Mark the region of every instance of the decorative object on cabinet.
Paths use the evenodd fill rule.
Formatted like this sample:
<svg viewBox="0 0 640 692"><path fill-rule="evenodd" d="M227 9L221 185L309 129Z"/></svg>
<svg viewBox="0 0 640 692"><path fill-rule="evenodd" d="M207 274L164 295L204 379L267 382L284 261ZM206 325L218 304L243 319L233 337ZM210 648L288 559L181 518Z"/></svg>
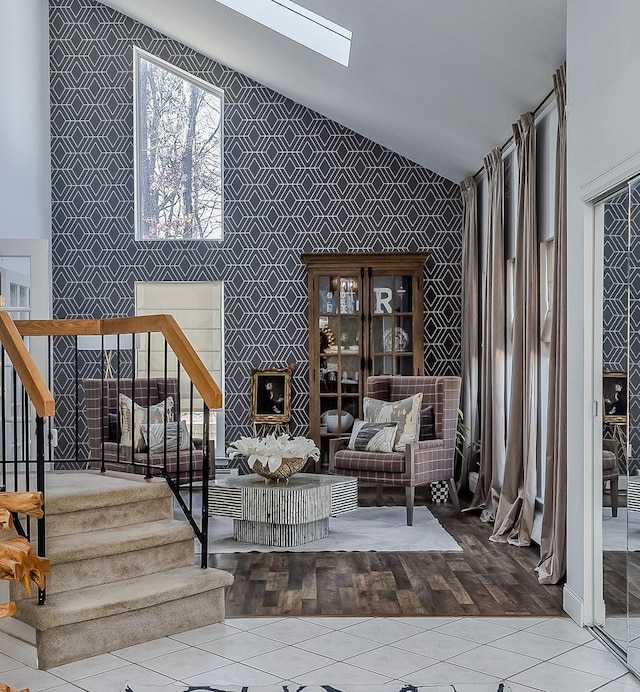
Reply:
<svg viewBox="0 0 640 692"><path fill-rule="evenodd" d="M308 268L309 302L309 347L310 435L321 449L321 460L316 468L317 472L328 467L329 439L349 432L354 418L361 418L364 383L369 376L386 374L411 376L424 374L424 351L423 342L424 264L429 252L405 253L386 253L314 253L301 256ZM321 421L323 413L336 410L348 413L352 418L347 428L343 422L334 430Z"/></svg>
<svg viewBox="0 0 640 692"><path fill-rule="evenodd" d="M355 418L349 412L334 410L336 409L324 412L321 416L321 425L326 426L328 433L335 433L340 431L347 432L351 429Z"/></svg>
<svg viewBox="0 0 640 692"><path fill-rule="evenodd" d="M456 428L461 385L461 377L433 377L373 376L366 380L366 394L373 400L388 402L404 401L418 394L425 407L431 406L435 414L435 439L407 442L404 451L397 451L397 446L389 453L349 449L349 438L335 437L330 440L329 472L333 474L356 477L361 485L394 486L405 487L407 525L412 526L415 487L438 481L446 481L451 499L455 508L459 510L459 506L454 476ZM419 403L416 410L419 417L420 409Z"/></svg>

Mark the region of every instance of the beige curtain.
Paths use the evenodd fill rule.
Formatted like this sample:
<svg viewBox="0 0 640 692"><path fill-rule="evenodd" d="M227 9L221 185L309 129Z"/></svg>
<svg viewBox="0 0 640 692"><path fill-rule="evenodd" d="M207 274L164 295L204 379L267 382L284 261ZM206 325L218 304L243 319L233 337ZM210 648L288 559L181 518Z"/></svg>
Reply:
<svg viewBox="0 0 640 692"><path fill-rule="evenodd" d="M504 472L505 452L505 270L504 247L504 166L501 151L497 148L490 152L484 161L488 185L488 233L485 258L483 286L483 307L481 365L480 428L481 450L479 478L470 509L483 509L482 520L491 521L495 514Z"/></svg>
<svg viewBox="0 0 640 692"><path fill-rule="evenodd" d="M567 197L566 190L566 121L565 106L566 92L565 67L561 66L554 75L554 88L558 117L556 149L555 204L555 265L549 376L549 398L547 426L545 493L542 528L540 562L536 570L539 582L545 584L555 584L564 576L566 563L566 497L567 475L566 463L567 449L566 376L567 356L566 349L567 327L566 276Z"/></svg>
<svg viewBox="0 0 640 692"><path fill-rule="evenodd" d="M474 444L478 439L478 287L477 196L476 183L473 177L469 175L461 184L463 208L462 275L462 360L461 364L462 384L462 409L464 421L467 427L465 438L459 482L459 487L464 490L468 484L468 474L474 455Z"/></svg>
<svg viewBox="0 0 640 692"><path fill-rule="evenodd" d="M503 483L491 540L521 546L529 545L535 509L537 437L539 325L538 272L538 236L536 206L536 146L534 117L532 113L524 113L513 127L517 153L519 173L517 239L515 277L515 309L513 354L505 468Z"/></svg>

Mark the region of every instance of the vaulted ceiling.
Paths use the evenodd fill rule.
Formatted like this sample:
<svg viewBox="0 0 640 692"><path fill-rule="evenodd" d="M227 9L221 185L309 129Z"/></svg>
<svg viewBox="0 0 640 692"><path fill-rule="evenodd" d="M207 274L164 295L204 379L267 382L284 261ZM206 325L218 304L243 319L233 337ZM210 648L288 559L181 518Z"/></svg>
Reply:
<svg viewBox="0 0 640 692"><path fill-rule="evenodd" d="M212 0L103 0L103 2L257 81L456 182L479 168L486 153L509 138L512 124L522 112L535 108L552 88L552 75L565 59L566 31L566 0L296 0L301 5L352 31L350 66L342 66Z"/></svg>

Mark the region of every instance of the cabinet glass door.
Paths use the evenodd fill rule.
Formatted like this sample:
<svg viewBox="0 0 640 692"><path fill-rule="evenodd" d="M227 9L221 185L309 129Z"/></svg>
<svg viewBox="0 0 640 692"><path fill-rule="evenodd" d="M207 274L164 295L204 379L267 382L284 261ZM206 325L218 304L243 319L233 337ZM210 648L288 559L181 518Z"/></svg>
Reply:
<svg viewBox="0 0 640 692"><path fill-rule="evenodd" d="M360 276L346 275L325 275L319 277L318 286L320 357L320 391L321 435L333 436L343 434L350 431L354 419L360 415L361 406L362 360L362 323L360 307Z"/></svg>
<svg viewBox="0 0 640 692"><path fill-rule="evenodd" d="M412 277L404 275L373 275L371 285L370 305L371 319L371 374L414 375L413 336L413 304Z"/></svg>

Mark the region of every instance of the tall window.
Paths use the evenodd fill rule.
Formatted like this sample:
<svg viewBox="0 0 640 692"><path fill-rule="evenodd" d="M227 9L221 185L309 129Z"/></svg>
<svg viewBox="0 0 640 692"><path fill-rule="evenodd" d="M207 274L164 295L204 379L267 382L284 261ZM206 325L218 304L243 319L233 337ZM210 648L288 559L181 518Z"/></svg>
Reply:
<svg viewBox="0 0 640 692"><path fill-rule="evenodd" d="M136 148L136 238L142 240L194 239L218 240L222 238L223 201L222 168L223 93L211 85L137 49L135 55L136 97L135 114Z"/></svg>

